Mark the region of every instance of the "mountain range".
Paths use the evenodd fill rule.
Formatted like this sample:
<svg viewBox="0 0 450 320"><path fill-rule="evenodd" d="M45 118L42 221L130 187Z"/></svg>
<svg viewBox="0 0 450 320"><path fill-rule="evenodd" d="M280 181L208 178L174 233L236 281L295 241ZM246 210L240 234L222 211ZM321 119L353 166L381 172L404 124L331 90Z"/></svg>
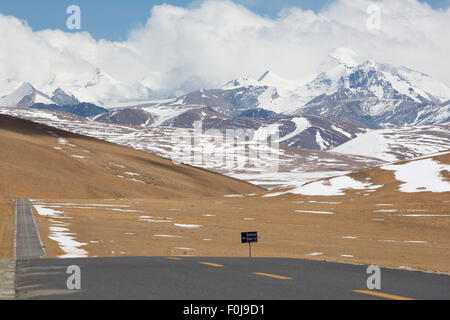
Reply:
<svg viewBox="0 0 450 320"><path fill-rule="evenodd" d="M65 91L60 88L55 89L52 94L48 95L34 88L30 83L26 82L10 94L4 97L0 98L0 106L13 107L25 107L35 109L43 109L61 111L75 114L84 117L94 116L103 113L107 113L108 110L87 102L80 102L74 95L66 93Z"/></svg>
<svg viewBox="0 0 450 320"><path fill-rule="evenodd" d="M210 107L227 116L234 117L246 110L259 108L287 115L315 115L349 123L359 127L370 128L384 128L408 125L436 124L450 121L450 88L426 75L408 68L382 64L362 59L350 49L340 48L333 51L320 66L321 71L311 81L300 85L296 82L285 80L269 71L265 72L258 80L245 76L231 81L218 89L206 90L202 89L169 101L165 105Z"/></svg>
<svg viewBox="0 0 450 320"><path fill-rule="evenodd" d="M264 128L279 129L279 142L289 146L320 150L329 150L349 141L369 129L393 128L406 126L443 124L450 121L450 89L444 84L423 73L404 67L379 63L362 58L350 49L338 48L331 52L320 66L317 74L308 82L286 80L269 71L264 72L257 80L246 75L230 81L219 88L197 90L173 99L129 104L108 105L108 109L93 104L99 99L81 103L74 95L58 88L48 95L36 89L29 83L25 83L9 95L0 98L0 106L46 109L68 112L100 122L143 127L167 126L193 129L195 122L201 121L204 130L213 129L224 132L228 129L244 129L259 130ZM94 92L106 77L98 69L98 77L87 86Z"/></svg>

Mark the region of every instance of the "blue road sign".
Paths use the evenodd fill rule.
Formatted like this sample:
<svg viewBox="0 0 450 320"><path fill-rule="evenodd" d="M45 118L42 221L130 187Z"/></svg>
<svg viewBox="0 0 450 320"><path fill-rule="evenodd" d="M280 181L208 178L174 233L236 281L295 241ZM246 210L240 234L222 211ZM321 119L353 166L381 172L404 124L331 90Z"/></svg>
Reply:
<svg viewBox="0 0 450 320"><path fill-rule="evenodd" d="M253 243L258 242L257 232L242 232L241 235L241 242L244 243Z"/></svg>

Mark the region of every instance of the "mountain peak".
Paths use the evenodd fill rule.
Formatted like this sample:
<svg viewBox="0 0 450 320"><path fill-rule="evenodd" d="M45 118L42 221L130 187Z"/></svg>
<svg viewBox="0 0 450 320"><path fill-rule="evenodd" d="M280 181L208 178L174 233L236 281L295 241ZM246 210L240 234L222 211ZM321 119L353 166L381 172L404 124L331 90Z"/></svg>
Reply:
<svg viewBox="0 0 450 320"><path fill-rule="evenodd" d="M17 89L13 91L12 95L19 97L20 96L24 96L32 94L35 90L35 88L28 82L23 82Z"/></svg>
<svg viewBox="0 0 450 320"><path fill-rule="evenodd" d="M258 86L259 84L257 80L252 78L248 76L243 76L239 78L231 81L225 84L225 85L221 88L226 90L235 89L241 87Z"/></svg>
<svg viewBox="0 0 450 320"><path fill-rule="evenodd" d="M52 101L58 105L62 106L66 106L75 105L80 103L81 102L72 95L70 95L60 88L57 88L53 93L51 99Z"/></svg>
<svg viewBox="0 0 450 320"><path fill-rule="evenodd" d="M333 59L340 64L342 64L348 67L355 67L363 63L363 59L354 51L348 48L341 47L333 50L329 55L329 57Z"/></svg>
<svg viewBox="0 0 450 320"><path fill-rule="evenodd" d="M34 93L35 95L35 90L33 86L28 82L24 82L15 90L10 94L0 99L0 106L11 107L19 105L22 100L27 97L31 97Z"/></svg>

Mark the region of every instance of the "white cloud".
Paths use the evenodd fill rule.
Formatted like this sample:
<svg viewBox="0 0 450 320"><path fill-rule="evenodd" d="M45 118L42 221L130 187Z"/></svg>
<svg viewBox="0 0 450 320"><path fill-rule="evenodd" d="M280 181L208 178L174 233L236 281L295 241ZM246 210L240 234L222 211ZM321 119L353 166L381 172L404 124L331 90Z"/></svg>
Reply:
<svg viewBox="0 0 450 320"><path fill-rule="evenodd" d="M132 31L125 42L96 41L87 32L72 34L57 30L34 32L25 24L13 17L0 15L0 38L2 42L0 49L0 94L8 94L19 81L29 81L42 90L49 90L61 83L83 99L92 99L92 95L104 102L125 99L142 98L147 94L144 85L160 90L164 89L171 90L190 83L190 89L200 85L212 87L220 85L233 78L246 74L256 77L268 69L288 79L299 79L314 72L327 54L335 47L350 47L364 56L382 62L404 65L431 75L450 85L450 60L448 56L450 49L450 10L434 10L426 4L413 0L387 0L374 2L366 0L340 0L316 13L295 8L285 10L275 19L259 16L240 5L227 1L206 1L187 9L168 5L154 6L146 25ZM381 30L377 33L372 33L366 28L367 8L375 3L381 10ZM97 81L102 84L94 93L83 85L90 81ZM95 79L98 67L105 73L101 79Z"/></svg>

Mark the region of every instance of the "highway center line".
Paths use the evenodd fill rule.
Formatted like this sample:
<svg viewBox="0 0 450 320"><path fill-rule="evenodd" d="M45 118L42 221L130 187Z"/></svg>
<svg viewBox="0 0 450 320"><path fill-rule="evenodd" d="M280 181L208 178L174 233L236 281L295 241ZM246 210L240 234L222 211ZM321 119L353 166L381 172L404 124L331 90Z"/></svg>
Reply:
<svg viewBox="0 0 450 320"><path fill-rule="evenodd" d="M292 280L293 278L277 275L264 273L258 273L254 272L253 274L263 276L279 279L286 280Z"/></svg>
<svg viewBox="0 0 450 320"><path fill-rule="evenodd" d="M182 258L176 257L167 257L167 259L174 260L182 260Z"/></svg>
<svg viewBox="0 0 450 320"><path fill-rule="evenodd" d="M207 265L215 267L224 267L223 265L214 263L206 262L199 262L200 264Z"/></svg>
<svg viewBox="0 0 450 320"><path fill-rule="evenodd" d="M353 290L353 292L370 295L376 296L388 299L399 300L416 300L414 299L405 297L389 294L379 292L375 291L361 290Z"/></svg>

